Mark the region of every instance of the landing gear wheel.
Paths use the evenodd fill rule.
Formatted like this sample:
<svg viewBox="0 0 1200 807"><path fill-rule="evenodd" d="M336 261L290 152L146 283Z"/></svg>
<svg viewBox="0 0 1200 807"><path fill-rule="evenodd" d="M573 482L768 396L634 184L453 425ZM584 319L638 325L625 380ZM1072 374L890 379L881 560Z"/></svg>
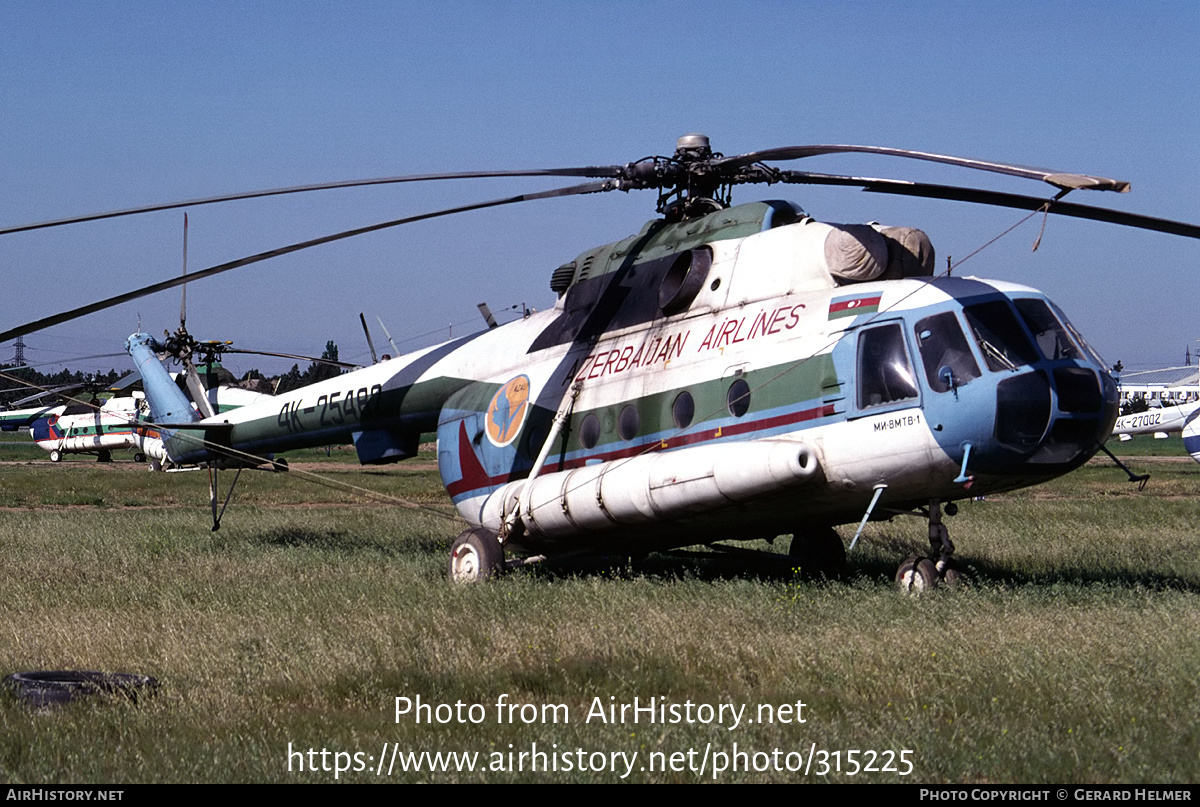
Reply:
<svg viewBox="0 0 1200 807"><path fill-rule="evenodd" d="M964 573L959 565L954 559L947 561L942 572L940 584L945 587L952 588L959 588L966 585L966 578Z"/></svg>
<svg viewBox="0 0 1200 807"><path fill-rule="evenodd" d="M107 463L112 462L111 452L107 450L101 450L97 456L97 461L101 463Z"/></svg>
<svg viewBox="0 0 1200 807"><path fill-rule="evenodd" d="M146 455L139 452L134 455L133 459L135 463L142 463L146 461Z"/></svg>
<svg viewBox="0 0 1200 807"><path fill-rule="evenodd" d="M895 578L898 587L903 593L918 594L936 587L938 583L938 573L932 560L915 556L911 556L903 561L898 568Z"/></svg>
<svg viewBox="0 0 1200 807"><path fill-rule="evenodd" d="M62 452L56 449L51 451L49 457L50 461L54 463L60 462L62 460L63 456Z"/></svg>
<svg viewBox="0 0 1200 807"><path fill-rule="evenodd" d="M833 579L841 576L846 571L846 553L844 545L838 533L831 526L807 530L798 530L794 533L789 550L789 556L798 561L802 574L815 579L822 577Z"/></svg>
<svg viewBox="0 0 1200 807"><path fill-rule="evenodd" d="M452 543L448 567L448 577L451 583L468 583L486 580L504 571L504 551L495 535L483 528L475 528L464 532Z"/></svg>
<svg viewBox="0 0 1200 807"><path fill-rule="evenodd" d="M281 473L285 473L289 471L289 466L287 458L279 458L273 460L272 468L274 472Z"/></svg>

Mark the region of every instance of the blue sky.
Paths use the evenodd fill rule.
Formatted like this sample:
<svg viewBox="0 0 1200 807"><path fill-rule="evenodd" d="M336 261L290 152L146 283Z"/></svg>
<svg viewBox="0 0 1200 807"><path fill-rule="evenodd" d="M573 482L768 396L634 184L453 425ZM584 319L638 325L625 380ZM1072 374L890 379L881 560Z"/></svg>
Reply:
<svg viewBox="0 0 1200 807"><path fill-rule="evenodd" d="M1129 195L1074 192L1071 200L1200 223L1200 3L809 3L216 2L199 4L59 2L0 5L1 225L262 187L435 171L622 163L672 151L676 136L701 130L726 154L804 143L865 143L925 150L1130 180ZM357 315L364 311L379 343L378 315L406 349L483 326L474 305L547 307L551 270L590 247L632 234L654 213L652 192L542 201L422 223L272 261L189 286L189 327L195 335L265 349L316 354L333 338L345 358L367 359ZM1200 241L1053 217L1037 253L1029 251L1041 222L1028 223L962 267L965 273L1029 284L1050 293L1106 358L1136 369L1179 363L1200 334L1194 314ZM183 214L166 213L0 237L0 323L8 327L179 273ZM483 180L342 191L197 209L190 214L189 267L197 269L295 241L432 209L564 184L570 180ZM734 199L790 198L820 219L916 226L929 232L941 260L971 252L1021 218L1021 212L828 188L742 188ZM27 337L29 359L43 361L120 349L138 324L155 334L178 323L178 294L170 292ZM810 170L945 182L1040 194L1037 183L866 155L844 155L791 164ZM233 368L287 369L279 362L237 359ZM98 364L126 368L120 357Z"/></svg>

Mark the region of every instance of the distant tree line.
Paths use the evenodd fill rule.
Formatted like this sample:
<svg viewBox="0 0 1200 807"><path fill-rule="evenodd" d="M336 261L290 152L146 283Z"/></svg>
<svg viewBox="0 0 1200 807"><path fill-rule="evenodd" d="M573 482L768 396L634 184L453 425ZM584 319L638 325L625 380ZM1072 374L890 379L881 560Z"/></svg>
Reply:
<svg viewBox="0 0 1200 807"><path fill-rule="evenodd" d="M276 387L276 394L280 394L340 375L342 370L335 365L317 362L312 362L304 372L300 372L298 364L294 364L290 371L279 377ZM329 340L320 358L332 361L338 361L338 348L334 341Z"/></svg>

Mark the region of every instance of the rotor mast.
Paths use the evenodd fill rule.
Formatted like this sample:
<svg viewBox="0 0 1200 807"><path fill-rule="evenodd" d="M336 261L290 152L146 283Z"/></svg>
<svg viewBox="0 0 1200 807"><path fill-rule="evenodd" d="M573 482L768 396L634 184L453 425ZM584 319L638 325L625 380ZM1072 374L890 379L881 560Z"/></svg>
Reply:
<svg viewBox="0 0 1200 807"><path fill-rule="evenodd" d="M723 156L712 151L709 138L704 134L690 133L678 138L674 155L671 161L673 170L666 172L662 179L668 182L674 182L673 186L663 185L658 202L657 210L669 221L680 221L699 217L715 211L727 208L731 203L731 188L725 176L713 169L712 160Z"/></svg>

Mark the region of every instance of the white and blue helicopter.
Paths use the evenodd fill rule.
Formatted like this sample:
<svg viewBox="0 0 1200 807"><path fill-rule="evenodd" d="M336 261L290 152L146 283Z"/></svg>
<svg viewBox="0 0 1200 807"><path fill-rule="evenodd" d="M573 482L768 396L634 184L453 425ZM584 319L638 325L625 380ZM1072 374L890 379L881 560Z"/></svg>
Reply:
<svg viewBox="0 0 1200 807"><path fill-rule="evenodd" d="M904 150L866 146L796 146L724 158L700 135L686 135L673 155L613 166L423 175L295 187L204 199L200 203L356 185L498 176L568 176L593 178L586 183L422 214L319 238L194 272L188 282L311 246L432 217L529 200L615 190L658 189L660 216L623 240L589 249L551 273L554 308L209 418L196 413L156 356L170 347L144 332L127 340L167 453L174 463L235 464L302 447L352 440L362 464L392 463L414 456L422 434L436 431L439 472L466 529L452 544L448 566L452 581L482 580L511 566L582 552L629 553L793 535L790 552L807 571L833 572L845 562L845 545L834 527L911 513L928 520L929 556L904 559L895 577L903 589L929 588L959 577L943 515L956 513L958 500L1042 483L1083 465L1109 436L1117 415L1117 388L1104 363L1055 304L1032 287L976 278L935 276L933 247L923 232L909 227L822 223L786 200L731 205L731 188L744 183L821 184L1044 211L1200 238L1197 226L1060 201L1073 189L1128 191L1127 182ZM960 187L783 170L768 163L843 152L863 152L939 162L1047 182L1058 192L1050 199ZM176 278L1 333L0 341L183 283ZM0 230L6 232L195 204L193 200Z"/></svg>

